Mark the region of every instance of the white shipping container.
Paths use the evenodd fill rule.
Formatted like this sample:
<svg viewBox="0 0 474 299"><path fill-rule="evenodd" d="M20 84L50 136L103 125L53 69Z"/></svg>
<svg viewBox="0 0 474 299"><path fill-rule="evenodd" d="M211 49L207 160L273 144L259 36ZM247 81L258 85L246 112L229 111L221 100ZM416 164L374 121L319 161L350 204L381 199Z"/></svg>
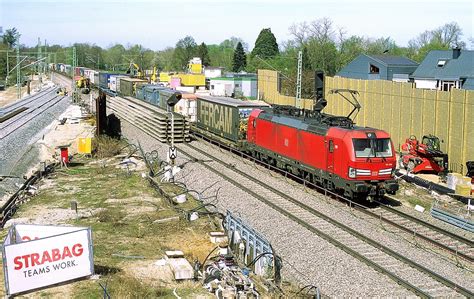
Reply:
<svg viewBox="0 0 474 299"><path fill-rule="evenodd" d="M181 91L189 92L190 93L195 93L195 87L191 86L176 86L176 90Z"/></svg>
<svg viewBox="0 0 474 299"><path fill-rule="evenodd" d="M116 92L119 90L120 84L120 78L127 77L127 76L122 75L118 75L116 76L111 76L110 79L110 83L108 84L109 89Z"/></svg>
<svg viewBox="0 0 474 299"><path fill-rule="evenodd" d="M98 72L93 70L89 75L91 76L89 78L91 83L94 84L98 84L98 82L95 82L95 74L99 75L98 74Z"/></svg>
<svg viewBox="0 0 474 299"><path fill-rule="evenodd" d="M193 100L187 99L181 99L175 106L175 112L179 113L187 117L188 117L191 122L196 122L197 109L196 108L196 100L192 99Z"/></svg>

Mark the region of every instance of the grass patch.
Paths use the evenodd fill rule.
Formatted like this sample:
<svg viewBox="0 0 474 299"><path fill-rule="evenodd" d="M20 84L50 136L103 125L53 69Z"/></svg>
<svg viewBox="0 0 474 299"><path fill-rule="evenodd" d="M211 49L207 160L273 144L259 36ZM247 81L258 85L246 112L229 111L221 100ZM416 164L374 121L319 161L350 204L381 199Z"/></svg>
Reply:
<svg viewBox="0 0 474 299"><path fill-rule="evenodd" d="M99 280L83 280L68 284L65 291L62 287L43 290L32 296L94 298L100 298L104 295L99 283L106 284L108 291L112 298L175 298L172 292L176 287L178 295L184 298L194 297L198 295L209 295L202 287L200 283L191 282L179 283L157 276L144 270L136 265L152 267L154 262L163 257L166 250L182 250L190 263L196 260L202 261L215 246L210 242L208 233L220 228L220 220L212 217L201 217L192 223L185 220L184 213L175 211L173 204L160 197L154 188L136 172L128 176L122 169L115 167L119 160L109 159L105 164L83 158L79 161L85 164L60 170L51 176L57 184L46 189L39 189L38 195L21 207L16 216L44 219L37 211L46 211L52 207L70 211L70 200L78 201L79 212L89 210L81 218L72 217L59 224L68 224L91 227L94 247L94 261L96 273L100 275ZM183 210L192 210L202 203L195 201L192 197L188 197L188 201L178 206ZM170 194L180 194L183 190L169 183L161 186ZM156 222L158 219L174 218L166 222ZM144 258L131 260L130 256L139 256Z"/></svg>
<svg viewBox="0 0 474 299"><path fill-rule="evenodd" d="M164 283L157 279L140 279L124 270L134 265L135 260L121 257L122 256L142 256L147 263L151 264L163 256L165 250L182 250L191 262L198 257L201 261L214 246L209 240L208 235L210 228L218 226L218 219L213 225L209 225L210 218L203 219L190 223L184 219L182 213L176 212L166 200L158 197L157 192L137 173L127 174L121 169L116 167L117 161L109 160L105 163L92 163L84 158L77 161L85 164L60 170L52 175L57 185L44 191L40 190L38 195L29 203L21 207L19 215L29 216L29 211L39 206L70 209L70 200L78 201L79 211L86 209L94 209L86 218L70 219L66 223L81 226L88 226L92 229L94 248L94 264L100 265L101 283L107 282L109 293L112 297L156 297L173 298L172 292L175 286L179 295L185 297L195 293L207 294L198 283L180 284L170 281ZM103 293L97 281L85 280L76 282L72 286L72 293L66 296L101 298ZM40 296L57 296L55 289L41 291ZM191 209L197 206L198 202L190 200L181 208ZM164 223L154 223L155 220L171 217L180 217ZM117 269L108 273L107 269ZM161 287L155 287L158 282ZM102 146L109 143L103 142Z"/></svg>
<svg viewBox="0 0 474 299"><path fill-rule="evenodd" d="M417 205L421 206L427 210L429 211L431 208L431 201L425 200L427 199L423 199L416 197L409 196L404 199L410 204L410 205L414 207Z"/></svg>

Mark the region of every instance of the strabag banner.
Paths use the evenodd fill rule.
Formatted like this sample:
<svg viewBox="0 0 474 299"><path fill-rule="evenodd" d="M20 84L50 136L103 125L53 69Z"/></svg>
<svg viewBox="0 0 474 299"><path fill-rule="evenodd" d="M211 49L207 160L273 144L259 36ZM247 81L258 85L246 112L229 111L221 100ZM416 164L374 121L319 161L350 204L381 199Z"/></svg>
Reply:
<svg viewBox="0 0 474 299"><path fill-rule="evenodd" d="M15 225L10 229L3 245L3 263L6 291L8 295L16 294L83 277L93 275L93 259L91 228L26 225Z"/></svg>

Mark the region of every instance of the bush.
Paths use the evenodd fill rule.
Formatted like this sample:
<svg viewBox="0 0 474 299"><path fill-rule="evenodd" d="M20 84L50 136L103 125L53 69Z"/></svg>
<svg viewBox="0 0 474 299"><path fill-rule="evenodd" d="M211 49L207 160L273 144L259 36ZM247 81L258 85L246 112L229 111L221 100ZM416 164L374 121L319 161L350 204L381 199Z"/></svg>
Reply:
<svg viewBox="0 0 474 299"><path fill-rule="evenodd" d="M100 136L93 139L93 145L92 143L93 153L94 157L99 158L103 158L112 157L121 153L122 149L127 145L124 141L106 136Z"/></svg>

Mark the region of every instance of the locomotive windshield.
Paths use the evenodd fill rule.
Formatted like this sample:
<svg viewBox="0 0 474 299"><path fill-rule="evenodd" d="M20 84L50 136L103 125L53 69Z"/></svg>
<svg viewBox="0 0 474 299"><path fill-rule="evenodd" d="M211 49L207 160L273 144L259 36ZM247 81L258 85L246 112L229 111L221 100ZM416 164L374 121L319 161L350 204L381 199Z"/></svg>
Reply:
<svg viewBox="0 0 474 299"><path fill-rule="evenodd" d="M391 143L389 138L385 138L381 139L353 139L354 150L356 157L360 158L381 157L392 157L392 152Z"/></svg>

